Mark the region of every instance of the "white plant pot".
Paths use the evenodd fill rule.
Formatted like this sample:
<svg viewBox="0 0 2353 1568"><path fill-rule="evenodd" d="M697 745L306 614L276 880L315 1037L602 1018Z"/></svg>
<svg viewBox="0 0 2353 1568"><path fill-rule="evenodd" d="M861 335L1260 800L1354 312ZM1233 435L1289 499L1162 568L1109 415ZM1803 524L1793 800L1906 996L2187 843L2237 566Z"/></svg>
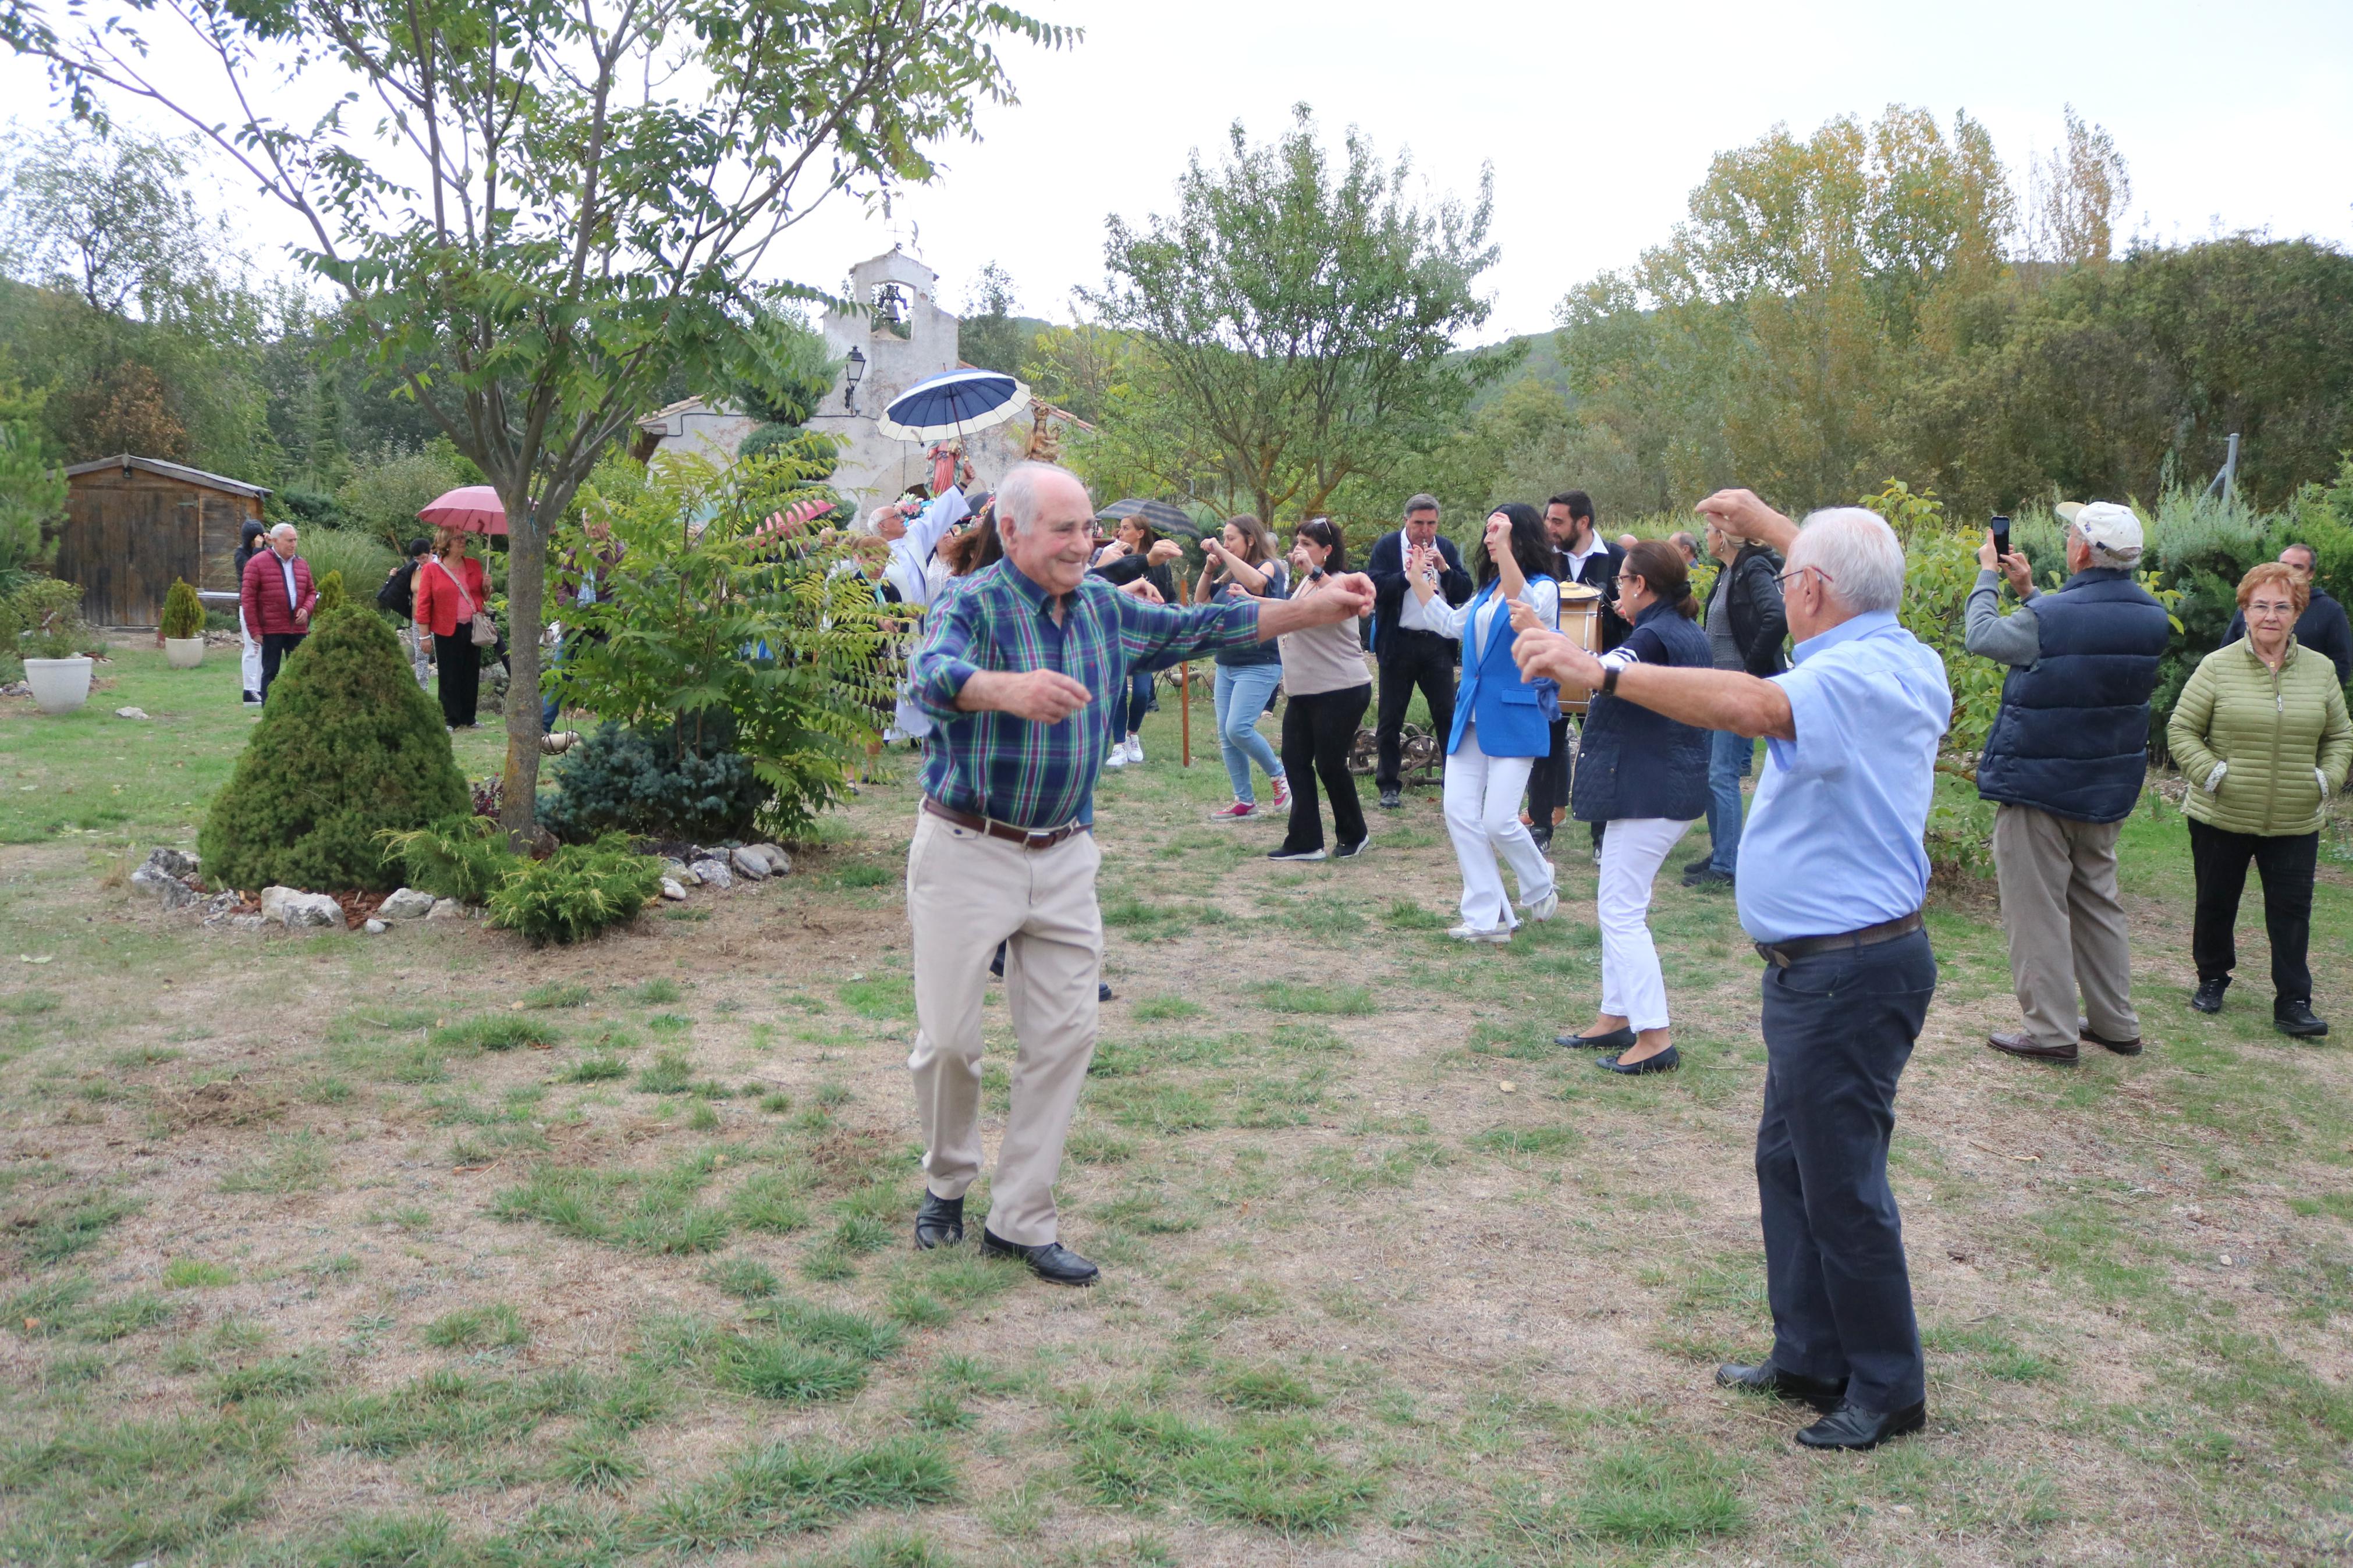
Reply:
<svg viewBox="0 0 2353 1568"><path fill-rule="evenodd" d="M164 638L164 645L168 665L173 668L186 669L197 668L202 662L206 646L205 639L201 636L191 638Z"/></svg>
<svg viewBox="0 0 2353 1568"><path fill-rule="evenodd" d="M59 714L74 711L85 704L89 694L94 660L79 656L64 659L24 658L26 679L42 713Z"/></svg>

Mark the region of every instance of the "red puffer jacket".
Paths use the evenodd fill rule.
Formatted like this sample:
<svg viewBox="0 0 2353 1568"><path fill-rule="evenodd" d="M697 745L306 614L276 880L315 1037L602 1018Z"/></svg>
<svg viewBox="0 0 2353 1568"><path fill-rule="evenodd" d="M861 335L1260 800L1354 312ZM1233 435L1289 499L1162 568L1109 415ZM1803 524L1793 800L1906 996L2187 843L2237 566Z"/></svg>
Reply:
<svg viewBox="0 0 2353 1568"><path fill-rule="evenodd" d="M291 559L295 587L295 600L289 604L281 559L274 550L263 548L247 563L239 587L246 626L256 637L276 634L306 634L311 628L307 614L314 608L317 596L308 563L299 555ZM297 618L297 607L305 615Z"/></svg>

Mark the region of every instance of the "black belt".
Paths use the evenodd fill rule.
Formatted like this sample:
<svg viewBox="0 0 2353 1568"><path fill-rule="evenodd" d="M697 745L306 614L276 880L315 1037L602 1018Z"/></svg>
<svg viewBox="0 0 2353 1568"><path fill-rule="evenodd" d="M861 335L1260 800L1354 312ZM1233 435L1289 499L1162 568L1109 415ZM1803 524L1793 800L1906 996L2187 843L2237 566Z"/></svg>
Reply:
<svg viewBox="0 0 2353 1568"><path fill-rule="evenodd" d="M1775 967L1786 968L1799 959L1826 952L1856 949L1891 942L1924 929L1922 914L1916 911L1903 917L1841 934L1795 939L1775 943L1759 942L1753 944L1759 955Z"/></svg>
<svg viewBox="0 0 2353 1568"><path fill-rule="evenodd" d="M1087 824L1076 821L1050 830L1031 830L949 807L926 795L922 802L922 809L952 824L1002 840L1017 843L1030 850L1041 850L1057 845L1089 828Z"/></svg>

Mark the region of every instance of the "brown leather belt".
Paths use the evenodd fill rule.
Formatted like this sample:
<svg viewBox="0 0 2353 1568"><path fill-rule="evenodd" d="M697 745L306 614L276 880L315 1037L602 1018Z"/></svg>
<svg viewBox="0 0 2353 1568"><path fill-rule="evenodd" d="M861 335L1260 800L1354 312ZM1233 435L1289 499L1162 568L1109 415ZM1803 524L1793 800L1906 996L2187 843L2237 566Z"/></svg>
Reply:
<svg viewBox="0 0 2353 1568"><path fill-rule="evenodd" d="M1915 911L1904 917L1842 934L1796 939L1776 943L1754 942L1757 952L1773 966L1786 968L1799 959L1826 952L1862 948L1893 941L1923 929L1924 922L1920 912Z"/></svg>
<svg viewBox="0 0 2353 1568"><path fill-rule="evenodd" d="M953 808L925 795L921 809L949 823L1037 851L1053 847L1090 828L1088 824L1075 821L1050 830L1030 830Z"/></svg>

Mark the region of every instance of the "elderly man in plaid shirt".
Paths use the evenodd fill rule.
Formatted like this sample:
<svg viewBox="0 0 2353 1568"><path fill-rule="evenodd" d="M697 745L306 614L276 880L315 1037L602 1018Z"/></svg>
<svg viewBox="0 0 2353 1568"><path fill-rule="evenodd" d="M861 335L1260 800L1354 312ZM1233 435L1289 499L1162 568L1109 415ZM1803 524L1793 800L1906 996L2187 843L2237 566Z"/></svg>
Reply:
<svg viewBox="0 0 2353 1568"><path fill-rule="evenodd" d="M1078 478L1053 465L1024 462L1007 474L996 495L1005 554L939 607L910 669L909 697L934 723L907 877L919 1033L910 1062L925 1145L926 1195L915 1223L919 1248L962 1241L964 1194L980 1172L981 1005L990 952L1007 942L1006 993L1019 1047L982 1247L1020 1258L1045 1280L1092 1285L1097 1266L1060 1245L1052 1186L1096 1037L1102 928L1093 883L1101 857L1092 834L1092 793L1132 674L1370 612L1373 587L1358 574L1303 601L1254 601L1186 608L1150 604L1089 574L1094 507Z"/></svg>

